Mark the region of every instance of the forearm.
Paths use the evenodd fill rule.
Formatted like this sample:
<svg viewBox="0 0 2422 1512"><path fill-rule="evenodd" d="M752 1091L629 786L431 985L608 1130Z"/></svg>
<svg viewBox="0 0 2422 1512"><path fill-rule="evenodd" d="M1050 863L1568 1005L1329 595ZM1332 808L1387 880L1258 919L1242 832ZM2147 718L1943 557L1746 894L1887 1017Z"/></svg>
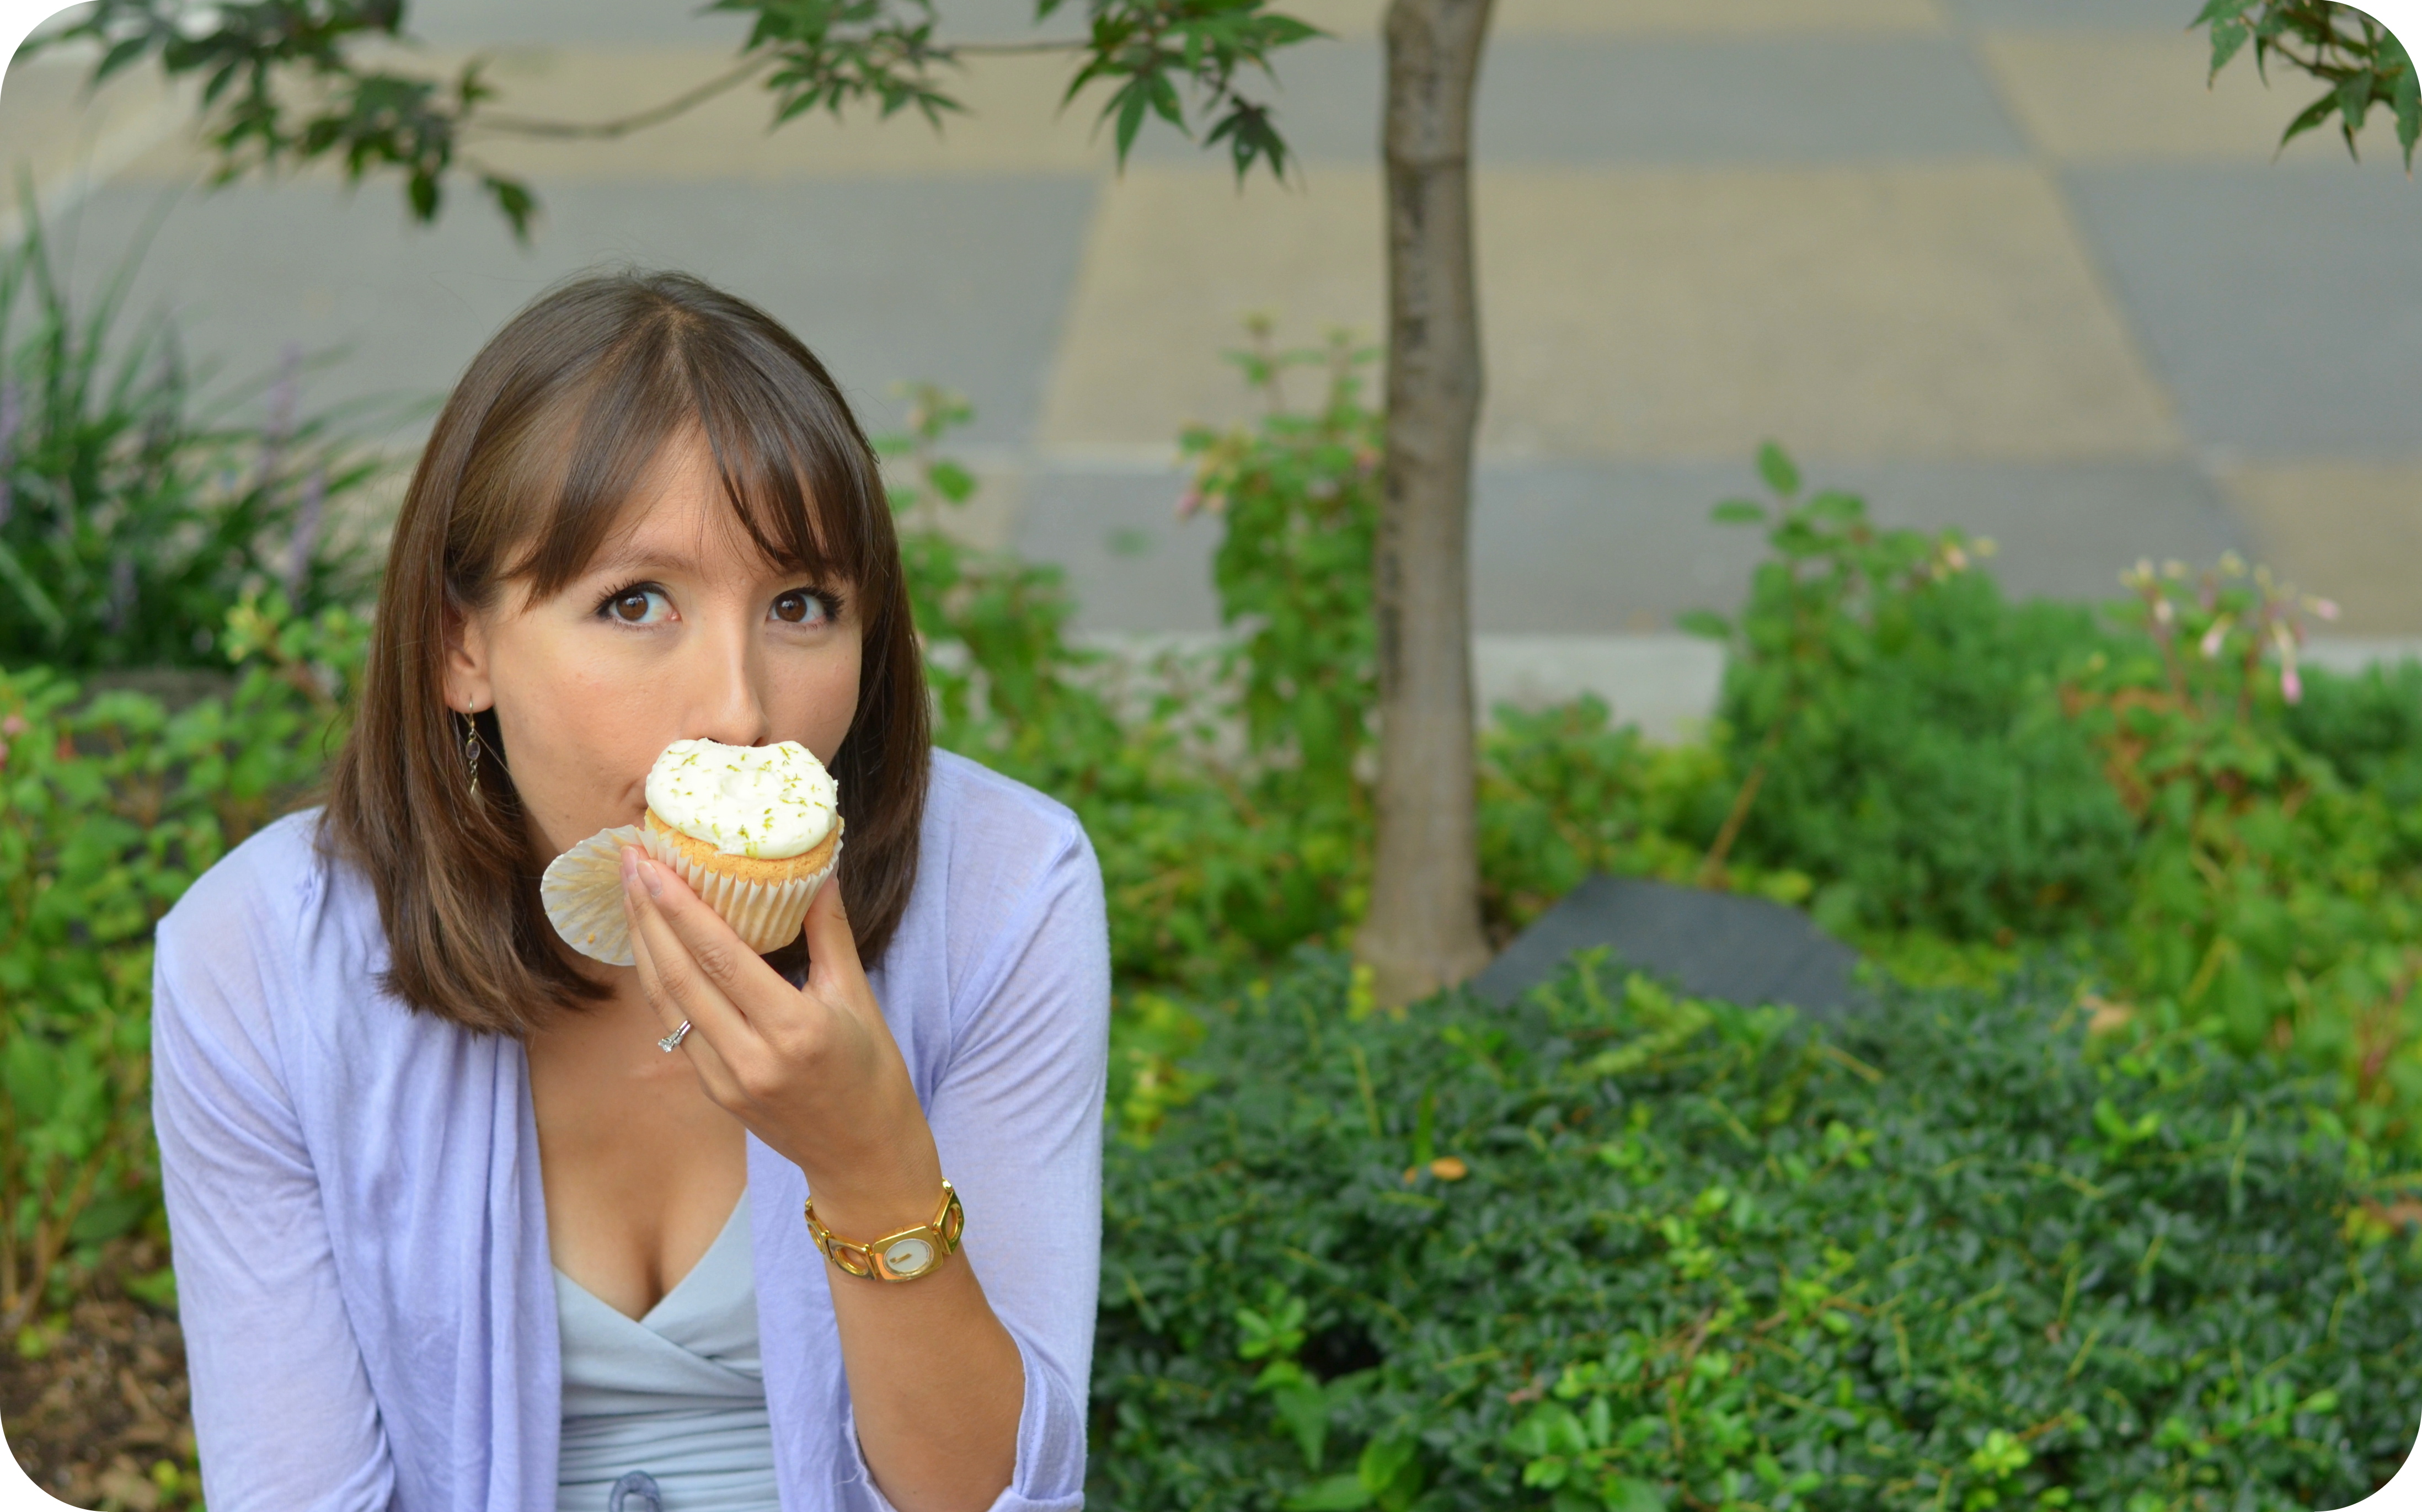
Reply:
<svg viewBox="0 0 2422 1512"><path fill-rule="evenodd" d="M1012 1482L1026 1381L1017 1346L991 1310L968 1257L961 1252L917 1281L890 1283L850 1275L827 1259L826 1264L859 1445L879 1489L902 1512L983 1512ZM828 1213L820 1200L817 1216L843 1237L869 1239L905 1228L931 1217L931 1198L917 1218L889 1222L871 1203L852 1202ZM849 1228L862 1216L873 1221Z"/></svg>

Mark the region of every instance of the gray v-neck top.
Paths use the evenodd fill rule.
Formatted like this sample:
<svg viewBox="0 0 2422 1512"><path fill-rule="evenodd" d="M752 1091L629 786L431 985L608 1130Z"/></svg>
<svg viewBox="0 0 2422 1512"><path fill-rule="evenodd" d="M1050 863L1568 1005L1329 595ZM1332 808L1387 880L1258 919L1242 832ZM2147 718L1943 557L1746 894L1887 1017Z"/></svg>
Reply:
<svg viewBox="0 0 2422 1512"><path fill-rule="evenodd" d="M562 1425L558 1478L557 1512L606 1512L613 1485L630 1471L644 1471L657 1482L667 1512L780 1512L763 1371L747 1201L744 1197L704 1255L644 1317L635 1321L554 1268L562 1362Z"/></svg>

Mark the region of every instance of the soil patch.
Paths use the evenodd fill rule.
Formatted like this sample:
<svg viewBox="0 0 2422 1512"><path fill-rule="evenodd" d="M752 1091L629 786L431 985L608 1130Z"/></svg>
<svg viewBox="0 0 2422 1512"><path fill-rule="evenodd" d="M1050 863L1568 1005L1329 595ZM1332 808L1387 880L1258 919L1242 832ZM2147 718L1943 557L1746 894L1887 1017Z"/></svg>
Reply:
<svg viewBox="0 0 2422 1512"><path fill-rule="evenodd" d="M193 1504L195 1448L182 1335L174 1317L125 1294L115 1283L118 1275L148 1273L165 1263L165 1254L149 1240L120 1241L68 1315L66 1328L37 1359L0 1345L0 1419L11 1452L35 1484L71 1506L118 1512L165 1512ZM165 1459L178 1473L155 1480L151 1467Z"/></svg>

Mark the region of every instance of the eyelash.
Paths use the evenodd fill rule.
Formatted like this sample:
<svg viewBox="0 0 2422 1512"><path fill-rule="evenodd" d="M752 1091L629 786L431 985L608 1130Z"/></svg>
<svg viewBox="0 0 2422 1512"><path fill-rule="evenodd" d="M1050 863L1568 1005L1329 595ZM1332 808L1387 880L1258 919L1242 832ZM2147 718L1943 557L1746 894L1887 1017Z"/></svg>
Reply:
<svg viewBox="0 0 2422 1512"><path fill-rule="evenodd" d="M611 589L601 597L592 612L594 616L629 629L644 629L650 627L622 622L611 613L612 606L620 600L641 591L666 592L661 585L650 580L633 580ZM839 620L842 602L840 595L825 590L813 588L788 589L777 596L777 601L793 593L801 593L817 603L823 610L826 622Z"/></svg>

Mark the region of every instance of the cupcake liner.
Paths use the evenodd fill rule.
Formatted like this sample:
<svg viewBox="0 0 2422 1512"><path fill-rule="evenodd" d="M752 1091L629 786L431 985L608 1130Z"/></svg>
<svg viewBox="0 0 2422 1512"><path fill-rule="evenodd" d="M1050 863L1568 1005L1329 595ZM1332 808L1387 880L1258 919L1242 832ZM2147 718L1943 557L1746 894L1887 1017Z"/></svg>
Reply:
<svg viewBox="0 0 2422 1512"><path fill-rule="evenodd" d="M549 864L541 881L542 903L558 934L577 952L609 965L627 967L635 965L622 897L620 853L624 846L643 843L640 826L625 826L605 829L567 850Z"/></svg>
<svg viewBox="0 0 2422 1512"><path fill-rule="evenodd" d="M547 916L564 940L582 954L612 966L635 965L622 894L620 852L634 843L681 876L754 950L763 954L796 940L817 891L836 869L842 846L838 835L826 864L815 872L778 886L747 883L688 861L665 837L639 825L607 828L574 845L549 864L541 881L541 897Z"/></svg>
<svg viewBox="0 0 2422 1512"><path fill-rule="evenodd" d="M667 833L642 827L639 842L652 857L680 876L733 928L745 944L763 954L796 940L817 891L837 867L842 846L838 831L834 836L832 853L823 868L784 884L771 885L743 881L688 858L673 845Z"/></svg>

